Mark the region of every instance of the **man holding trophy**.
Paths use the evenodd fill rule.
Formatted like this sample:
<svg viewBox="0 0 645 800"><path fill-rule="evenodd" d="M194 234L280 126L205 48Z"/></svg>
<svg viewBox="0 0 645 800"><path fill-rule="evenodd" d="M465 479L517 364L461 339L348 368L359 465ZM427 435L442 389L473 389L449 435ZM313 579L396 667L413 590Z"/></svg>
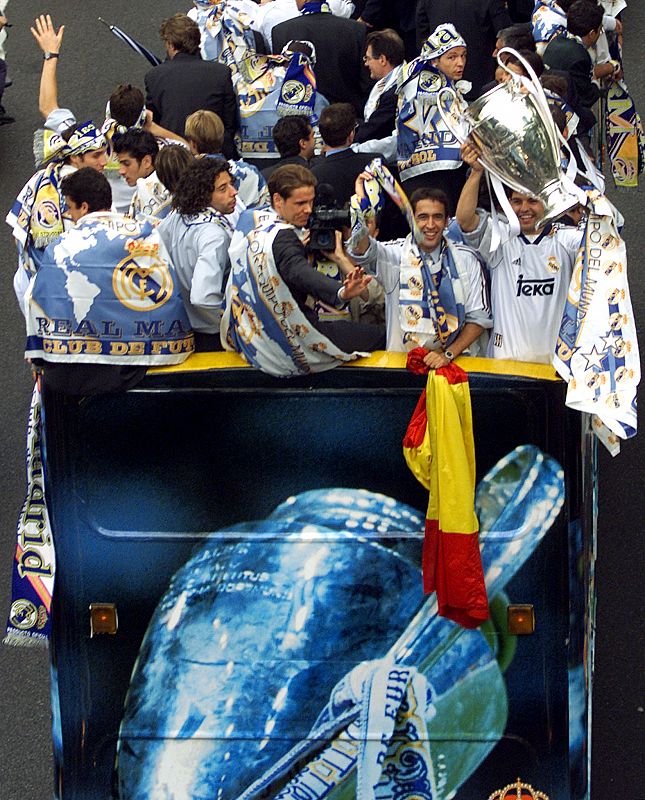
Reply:
<svg viewBox="0 0 645 800"><path fill-rule="evenodd" d="M496 245L493 241L493 227L491 215L477 207L479 188L484 169L478 160L479 151L467 142L461 149L462 159L472 168L457 204L456 217L467 244L478 249L489 265L491 278L491 301L494 321L488 348L489 357L551 364L573 267L582 236L579 229L549 223L538 232L535 225L544 214L544 205L538 198L513 190L508 200L519 221L520 232L512 236L509 223L499 222L502 242Z"/></svg>

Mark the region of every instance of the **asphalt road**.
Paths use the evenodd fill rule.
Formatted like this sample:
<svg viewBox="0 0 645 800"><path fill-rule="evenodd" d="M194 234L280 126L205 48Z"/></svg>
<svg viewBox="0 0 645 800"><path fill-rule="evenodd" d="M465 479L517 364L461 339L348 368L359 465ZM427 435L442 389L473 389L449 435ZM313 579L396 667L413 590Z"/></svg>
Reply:
<svg viewBox="0 0 645 800"><path fill-rule="evenodd" d="M645 799L645 767L643 763L644 691L641 611L643 506L642 487L645 439L642 435L624 445L622 454L614 460L601 453L599 537L597 573L598 607L593 742L592 800ZM187 7L166 0L130 2L115 0L109 5L90 0L84 4L53 2L46 8L27 0L11 2L6 12L13 25L7 45L9 66L14 85L5 92L4 105L18 122L0 129L0 209L3 218L20 187L32 173L31 138L40 121L36 103L42 58L28 30L35 15L49 10L56 23L66 23L66 34L59 69L59 102L74 109L80 119L102 120L105 100L114 85L124 82L141 83L147 63L116 41L96 19L100 14L135 35L150 48L162 53L156 32L161 19ZM0 800L46 800L52 796L52 769L50 752L48 671L46 654L2 647L0 651ZM3 301L0 367L4 380L0 403L2 423L0 525L0 615L8 611L15 524L24 493L24 431L30 393L30 379L22 358L24 326L13 295L12 282L16 255L7 225L0 225L0 277ZM642 209L642 189L611 194L626 217L625 235L630 261L632 299L637 320L645 319L645 292L641 281L645 236ZM626 78L637 104L645 114L645 73L642 66L640 43L645 36L645 8L639 0L630 0L624 19L626 30Z"/></svg>

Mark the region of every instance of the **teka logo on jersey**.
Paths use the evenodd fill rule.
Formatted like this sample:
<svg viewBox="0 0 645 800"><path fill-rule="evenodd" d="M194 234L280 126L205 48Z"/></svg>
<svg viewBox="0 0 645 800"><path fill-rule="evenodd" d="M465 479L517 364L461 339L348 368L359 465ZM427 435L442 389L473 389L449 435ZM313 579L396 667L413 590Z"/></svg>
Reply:
<svg viewBox="0 0 645 800"><path fill-rule="evenodd" d="M517 297L524 296L549 296L553 295L555 278L545 279L524 279L523 274L519 274L517 282Z"/></svg>

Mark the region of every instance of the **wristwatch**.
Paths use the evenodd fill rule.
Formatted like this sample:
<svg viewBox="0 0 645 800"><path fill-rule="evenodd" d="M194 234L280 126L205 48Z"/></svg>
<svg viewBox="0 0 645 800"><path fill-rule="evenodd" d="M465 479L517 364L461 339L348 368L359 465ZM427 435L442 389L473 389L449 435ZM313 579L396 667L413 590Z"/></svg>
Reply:
<svg viewBox="0 0 645 800"><path fill-rule="evenodd" d="M51 51L45 51L43 56L44 60L46 60L55 59L59 57L59 53L49 52Z"/></svg>
<svg viewBox="0 0 645 800"><path fill-rule="evenodd" d="M450 350L446 350L445 352L444 350L444 355L449 361L453 361L454 357L455 359L455 354L451 351Z"/></svg>

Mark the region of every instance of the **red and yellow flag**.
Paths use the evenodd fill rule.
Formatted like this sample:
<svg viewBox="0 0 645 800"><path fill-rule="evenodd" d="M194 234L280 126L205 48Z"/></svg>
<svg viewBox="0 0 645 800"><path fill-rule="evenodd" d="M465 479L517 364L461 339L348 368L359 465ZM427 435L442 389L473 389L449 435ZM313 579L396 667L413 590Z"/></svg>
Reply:
<svg viewBox="0 0 645 800"><path fill-rule="evenodd" d="M427 385L415 409L403 442L404 457L415 477L429 490L429 502L426 517L422 570L425 593L437 592L439 614L467 628L475 628L488 618L489 612L478 538L479 525L474 508L475 478L475 461L470 394L467 374L455 363L429 372Z"/></svg>

